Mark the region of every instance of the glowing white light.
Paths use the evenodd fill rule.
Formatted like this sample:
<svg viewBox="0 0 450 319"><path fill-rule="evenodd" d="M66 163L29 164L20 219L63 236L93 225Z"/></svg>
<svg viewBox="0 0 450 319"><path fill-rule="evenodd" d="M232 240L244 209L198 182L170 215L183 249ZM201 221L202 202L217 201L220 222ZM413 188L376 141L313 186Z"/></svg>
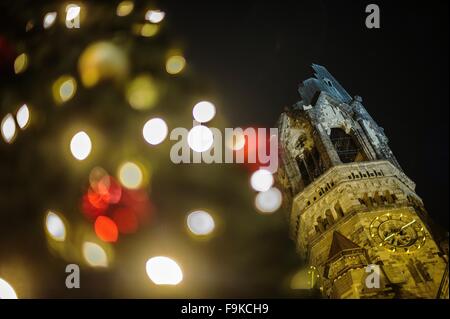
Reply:
<svg viewBox="0 0 450 319"><path fill-rule="evenodd" d="M16 132L16 125L13 117L11 114L7 114L3 119L1 123L1 132L4 140L8 143L12 142Z"/></svg>
<svg viewBox="0 0 450 319"><path fill-rule="evenodd" d="M73 5L68 5L66 9L67 10L66 17L66 21L70 21L76 19L80 13L81 8L79 7L81 6Z"/></svg>
<svg viewBox="0 0 450 319"><path fill-rule="evenodd" d="M13 288L8 282L1 278L0 279L0 299L16 299L18 298Z"/></svg>
<svg viewBox="0 0 450 319"><path fill-rule="evenodd" d="M250 181L251 185L253 189L260 192L264 192L270 189L274 183L274 179L271 173L267 170L263 169L259 169L252 174Z"/></svg>
<svg viewBox="0 0 450 319"><path fill-rule="evenodd" d="M83 131L81 131L74 135L71 141L70 146L71 151L73 156L78 160L83 160L87 158L91 151L92 147L91 141L88 135Z"/></svg>
<svg viewBox="0 0 450 319"><path fill-rule="evenodd" d="M198 122L203 123L210 121L215 115L216 111L215 106L210 102L207 101L203 101L196 104L193 109L193 115L194 119Z"/></svg>
<svg viewBox="0 0 450 319"><path fill-rule="evenodd" d="M161 22L164 18L165 16L165 12L158 10L148 10L145 15L145 19L153 23L157 23Z"/></svg>
<svg viewBox="0 0 450 319"><path fill-rule="evenodd" d="M245 135L242 133L238 131L235 132L235 133L227 137L226 144L227 147L232 150L237 151L242 149L245 145L246 140L245 139Z"/></svg>
<svg viewBox="0 0 450 319"><path fill-rule="evenodd" d="M162 256L158 256L149 259L146 264L146 272L149 277L155 284L160 285L177 285L182 281L183 277L182 271L178 264L173 260L167 257Z"/></svg>
<svg viewBox="0 0 450 319"><path fill-rule="evenodd" d="M29 110L26 104L25 104L21 106L17 112L16 117L17 122L20 128L23 129L25 128L29 121L30 115Z"/></svg>
<svg viewBox="0 0 450 319"><path fill-rule="evenodd" d="M190 130L188 134L188 143L191 149L197 152L203 152L208 150L212 146L214 140L212 131L208 127L200 125L196 125Z"/></svg>
<svg viewBox="0 0 450 319"><path fill-rule="evenodd" d="M64 241L66 237L66 229L63 220L56 214L52 212L48 212L46 216L46 220L45 222L47 231L54 240L59 241Z"/></svg>
<svg viewBox="0 0 450 319"><path fill-rule="evenodd" d="M160 144L166 137L168 133L168 129L167 125L163 119L159 118L154 118L146 122L143 128L143 134L144 138L149 144L154 145Z"/></svg>
<svg viewBox="0 0 450 319"><path fill-rule="evenodd" d="M273 187L268 190L267 191L258 193L255 199L255 205L258 210L263 213L271 213L277 211L280 207L282 203L282 194L277 188Z"/></svg>
<svg viewBox="0 0 450 319"><path fill-rule="evenodd" d="M135 189L139 188L142 184L143 179L143 175L142 171L138 165L132 162L127 162L123 164L122 164L119 169L119 179L122 185L130 189Z"/></svg>
<svg viewBox="0 0 450 319"><path fill-rule="evenodd" d="M43 27L46 29L50 27L54 24L55 21L57 16L57 12L49 12L44 16L43 23Z"/></svg>
<svg viewBox="0 0 450 319"><path fill-rule="evenodd" d="M107 255L104 249L99 245L95 243L89 242L85 242L83 245L83 255L85 259L88 264L94 267L107 267L108 265L108 260Z"/></svg>
<svg viewBox="0 0 450 319"><path fill-rule="evenodd" d="M215 226L214 220L210 214L204 211L195 211L191 213L190 213L187 218L187 224L189 229L193 234L198 235L206 235L210 233L214 230Z"/></svg>

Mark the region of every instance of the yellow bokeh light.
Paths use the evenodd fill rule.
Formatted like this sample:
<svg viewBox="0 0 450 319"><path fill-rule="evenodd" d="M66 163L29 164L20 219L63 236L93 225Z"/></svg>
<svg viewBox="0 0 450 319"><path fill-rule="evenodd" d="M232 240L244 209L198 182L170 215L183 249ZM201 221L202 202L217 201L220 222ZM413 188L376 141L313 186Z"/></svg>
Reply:
<svg viewBox="0 0 450 319"><path fill-rule="evenodd" d="M127 188L132 189L136 189L142 186L143 182L143 173L141 169L138 164L131 162L125 162L120 166L118 174L119 179L122 185Z"/></svg>
<svg viewBox="0 0 450 319"><path fill-rule="evenodd" d="M182 56L178 55L174 55L174 56L169 57L166 62L166 71L170 74L174 75L179 73L185 68L186 62L185 58Z"/></svg>
<svg viewBox="0 0 450 319"><path fill-rule="evenodd" d="M64 76L59 77L54 83L52 87L53 98L57 104L61 104L68 101L69 100L75 95L77 88L77 83L75 79L71 76L67 75L62 75Z"/></svg>
<svg viewBox="0 0 450 319"><path fill-rule="evenodd" d="M108 257L106 251L99 245L95 243L91 242L84 242L83 245L82 249L83 255L86 261L90 266L95 267L108 267Z"/></svg>
<svg viewBox="0 0 450 319"><path fill-rule="evenodd" d="M134 3L131 1L123 1L119 3L117 7L116 14L121 17L129 15L133 10L134 8Z"/></svg>
<svg viewBox="0 0 450 319"><path fill-rule="evenodd" d="M146 271L151 281L158 285L177 285L183 280L183 276L182 271L179 265L175 261L170 258L162 256L158 256L149 259L146 264Z"/></svg>
<svg viewBox="0 0 450 319"><path fill-rule="evenodd" d="M108 79L119 81L124 80L128 74L129 64L128 59L123 49L110 42L100 41L102 42L97 42L90 45L84 50L79 59L78 66L82 84L87 87L92 87L99 83L100 81Z"/></svg>
<svg viewBox="0 0 450 319"><path fill-rule="evenodd" d="M15 291L11 285L5 280L1 278L0 279L0 299L18 299L17 295Z"/></svg>
<svg viewBox="0 0 450 319"><path fill-rule="evenodd" d="M143 110L148 109L154 107L157 102L159 98L159 94L157 86L153 78L148 75L140 75L131 81L127 87L126 93L127 99L129 103L134 109Z"/></svg>
<svg viewBox="0 0 450 319"><path fill-rule="evenodd" d="M150 37L154 36L158 33L159 29L159 26L154 24L146 23L142 25L142 26L140 29L140 35L144 37Z"/></svg>
<svg viewBox="0 0 450 319"><path fill-rule="evenodd" d="M16 58L14 62L14 71L16 75L25 71L28 65L28 57L26 53L23 53L16 57Z"/></svg>

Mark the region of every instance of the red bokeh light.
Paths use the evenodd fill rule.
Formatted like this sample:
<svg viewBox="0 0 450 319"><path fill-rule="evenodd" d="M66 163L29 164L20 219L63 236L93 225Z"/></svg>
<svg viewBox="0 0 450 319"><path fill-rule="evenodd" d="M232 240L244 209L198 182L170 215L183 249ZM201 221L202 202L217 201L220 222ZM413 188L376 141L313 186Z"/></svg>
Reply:
<svg viewBox="0 0 450 319"><path fill-rule="evenodd" d="M269 163L262 163L259 155L259 151L260 145L265 145L266 154L264 155L268 156L270 151L270 132L267 128L264 135L257 128L253 128L256 135L256 139L250 138L246 135L245 138L245 144L243 149L235 151L236 152L244 151L244 165L248 171L253 172L257 170L262 166L267 166Z"/></svg>
<svg viewBox="0 0 450 319"><path fill-rule="evenodd" d="M99 216L104 214L108 206L100 208L94 206L89 198L89 194L85 194L82 198L81 208L83 213L88 219L92 221L96 219Z"/></svg>
<svg viewBox="0 0 450 319"><path fill-rule="evenodd" d="M125 208L120 208L118 209L117 209L113 212L112 217L117 226L120 233L127 234L133 233L137 231L139 222L137 217L133 210Z"/></svg>
<svg viewBox="0 0 450 319"><path fill-rule="evenodd" d="M94 226L95 232L100 239L107 242L113 242L117 241L119 234L130 234L136 232L140 225L147 223L151 214L154 209L147 192L141 189L133 190L122 188L119 183L105 172L102 176L94 176L90 180L90 185L82 198L81 208L85 216L91 221L95 221Z"/></svg>
<svg viewBox="0 0 450 319"><path fill-rule="evenodd" d="M116 224L113 220L106 216L98 216L96 220L95 221L94 227L96 235L102 240L106 242L116 242L118 238L118 228Z"/></svg>

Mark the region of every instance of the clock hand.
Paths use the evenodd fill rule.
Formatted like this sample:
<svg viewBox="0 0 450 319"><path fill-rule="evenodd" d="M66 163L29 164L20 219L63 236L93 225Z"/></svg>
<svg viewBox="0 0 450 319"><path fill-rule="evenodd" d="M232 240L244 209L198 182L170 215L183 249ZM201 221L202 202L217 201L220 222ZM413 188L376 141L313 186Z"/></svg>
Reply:
<svg viewBox="0 0 450 319"><path fill-rule="evenodd" d="M388 240L388 239L397 234L401 232L401 230L402 230L411 225L415 223L417 221L415 220L414 220L409 223L401 227L401 229L399 231L395 232L390 235L386 237L385 237L384 241Z"/></svg>
<svg viewBox="0 0 450 319"><path fill-rule="evenodd" d="M417 221L415 220L414 220L409 223L403 226L401 229L402 230L407 227L415 223Z"/></svg>
<svg viewBox="0 0 450 319"><path fill-rule="evenodd" d="M384 241L388 240L390 238L398 233L399 232L395 232L390 235L386 237L385 237Z"/></svg>

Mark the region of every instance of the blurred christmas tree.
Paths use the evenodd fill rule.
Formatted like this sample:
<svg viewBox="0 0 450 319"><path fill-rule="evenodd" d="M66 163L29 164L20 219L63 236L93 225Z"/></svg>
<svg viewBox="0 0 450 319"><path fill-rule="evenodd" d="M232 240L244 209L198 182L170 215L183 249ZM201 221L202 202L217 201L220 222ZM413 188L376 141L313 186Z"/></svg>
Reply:
<svg viewBox="0 0 450 319"><path fill-rule="evenodd" d="M299 265L281 213L258 215L253 203L255 194L249 187L250 168L241 165L173 164L169 156L173 143L165 133L176 127L192 128L192 108L198 101L209 100L218 106L217 114L207 125L221 129L228 126L220 111L221 105L212 88L186 64L184 46L171 38L170 15L155 3L126 1L84 2L63 3L59 1L16 1L0 7L7 15L0 33L0 113L3 141L0 145L0 277L8 279L20 297L224 297L291 296L288 279ZM183 272L183 280L178 286L157 286L148 280L145 267L147 259L154 256L169 256L179 264ZM70 263L81 265L81 289L65 288L65 266ZM210 215L198 214L200 231L186 225L188 213L202 209Z"/></svg>

